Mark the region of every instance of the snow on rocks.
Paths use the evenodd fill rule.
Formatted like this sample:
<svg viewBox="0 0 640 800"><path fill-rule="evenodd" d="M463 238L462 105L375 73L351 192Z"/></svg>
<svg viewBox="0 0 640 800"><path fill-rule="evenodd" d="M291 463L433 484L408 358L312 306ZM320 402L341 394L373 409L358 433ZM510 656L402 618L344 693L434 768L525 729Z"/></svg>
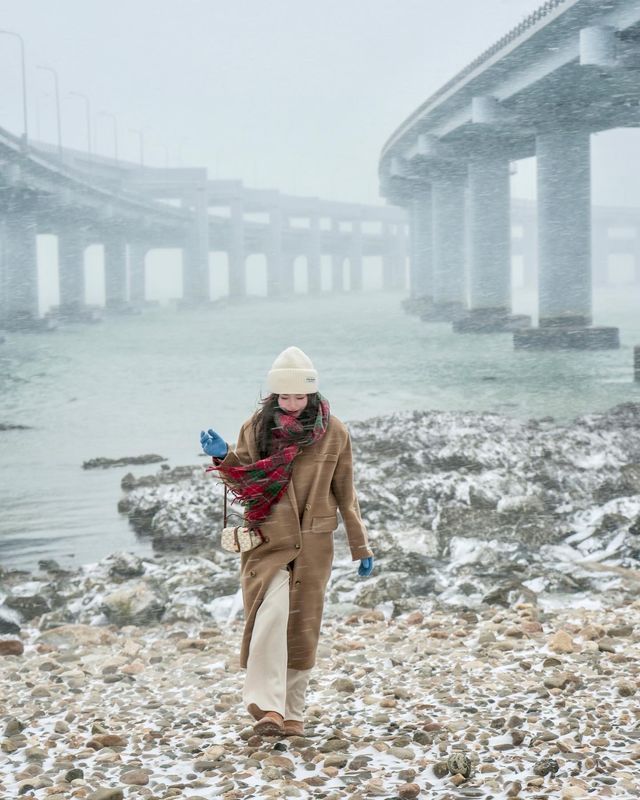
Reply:
<svg viewBox="0 0 640 800"><path fill-rule="evenodd" d="M640 404L627 403L605 413L586 416L564 425L547 418L524 421L496 414L425 411L395 414L350 424L355 454L356 481L363 515L370 529L389 533L396 548L403 535L408 539L405 548L448 559L452 540L472 537L483 541L516 542L532 549L570 539L589 527L606 546L613 541L612 550L607 553L635 557L640 551ZM174 485L166 485L161 469L155 486L135 487L120 504L137 529L152 535L156 549L197 548L215 543L222 519L222 490L214 477L195 467L176 473Z"/></svg>
<svg viewBox="0 0 640 800"><path fill-rule="evenodd" d="M351 424L361 507L369 523L379 528L396 523L398 519L436 532L443 555L452 536L472 535L484 539L514 540L538 543L553 541L572 532L573 514L592 506L599 490L605 501L624 496L640 497L640 444L640 404L625 404L603 414L580 418L566 425L547 419L524 421L493 414L438 412L425 411L393 415ZM640 504L636 502L634 515L638 516Z"/></svg>
<svg viewBox="0 0 640 800"><path fill-rule="evenodd" d="M22 616L22 623L31 622L43 630L69 624L104 625L151 624L160 619L164 621L186 620L199 621L214 620L226 614L238 589L237 559L220 555L221 566L212 559L199 556L167 556L145 559L129 553L114 553L97 563L82 566L73 572L27 574L18 572L7 572L0 576L0 597L5 603L13 597L20 597L25 593L42 601L38 607L48 609L38 616ZM19 624L12 631L20 630Z"/></svg>
<svg viewBox="0 0 640 800"><path fill-rule="evenodd" d="M214 543L221 529L223 491L221 485L201 467L181 467L167 473L163 470L151 479L137 481L126 475L122 486L128 493L119 503L119 510L127 515L136 532L151 535L156 549L195 549Z"/></svg>
<svg viewBox="0 0 640 800"><path fill-rule="evenodd" d="M485 603L510 606L523 600L554 608L573 603L596 608L604 598L635 596L640 584L640 493L621 496L618 492L637 488L629 478L640 463L640 406L628 404L563 425L547 420L521 421L493 414L417 412L352 423L358 489L377 564L370 580L358 580L340 527L335 537L336 557L327 595L327 616L338 615L361 608L385 608L388 615L411 613L429 599L456 608L479 608ZM30 620L44 629L70 623L122 625L177 621L217 622L242 612L238 594L238 558L219 547L223 497L219 483L200 467L161 470L153 486L128 478L126 486L131 488L124 503L132 520L141 520L154 538L157 556L146 559L120 552L70 573L50 563L37 575L0 572L0 631L8 635ZM595 499L605 485L604 500Z"/></svg>

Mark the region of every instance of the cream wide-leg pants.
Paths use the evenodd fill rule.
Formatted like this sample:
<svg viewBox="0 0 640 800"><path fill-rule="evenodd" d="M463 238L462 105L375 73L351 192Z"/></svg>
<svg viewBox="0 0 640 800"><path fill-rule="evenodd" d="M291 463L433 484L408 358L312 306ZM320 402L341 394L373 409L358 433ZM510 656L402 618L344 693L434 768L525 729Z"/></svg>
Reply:
<svg viewBox="0 0 640 800"><path fill-rule="evenodd" d="M263 600L256 614L250 643L243 694L243 701L246 707L253 703L264 711L275 711L288 720L303 721L306 689L309 681L311 670L296 670L288 668L287 631L289 612L289 590L290 572L285 566L278 571L268 587Z"/></svg>

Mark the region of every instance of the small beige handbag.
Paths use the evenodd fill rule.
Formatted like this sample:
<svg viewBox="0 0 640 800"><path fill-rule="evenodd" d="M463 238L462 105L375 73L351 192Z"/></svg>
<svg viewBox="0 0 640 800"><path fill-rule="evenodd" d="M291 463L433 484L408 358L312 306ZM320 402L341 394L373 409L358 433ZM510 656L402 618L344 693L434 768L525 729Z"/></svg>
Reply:
<svg viewBox="0 0 640 800"><path fill-rule="evenodd" d="M221 536L221 544L222 548L228 551L238 553L245 552L253 549L263 543L263 539L260 533L245 527L239 526L235 527L224 527Z"/></svg>
<svg viewBox="0 0 640 800"><path fill-rule="evenodd" d="M228 526L227 495L227 489L225 485L223 511L224 517L221 538L221 547L229 552L240 553L254 549L265 541L260 531L241 526Z"/></svg>

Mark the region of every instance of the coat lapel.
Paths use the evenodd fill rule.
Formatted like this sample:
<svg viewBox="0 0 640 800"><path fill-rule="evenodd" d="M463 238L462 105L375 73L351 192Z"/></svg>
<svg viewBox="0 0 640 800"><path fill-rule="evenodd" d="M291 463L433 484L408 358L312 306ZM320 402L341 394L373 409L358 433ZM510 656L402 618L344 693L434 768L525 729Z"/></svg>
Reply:
<svg viewBox="0 0 640 800"><path fill-rule="evenodd" d="M295 518L299 520L300 518L298 506L294 487L294 483L293 478L289 481L287 488L287 494L291 503L293 510L295 514Z"/></svg>

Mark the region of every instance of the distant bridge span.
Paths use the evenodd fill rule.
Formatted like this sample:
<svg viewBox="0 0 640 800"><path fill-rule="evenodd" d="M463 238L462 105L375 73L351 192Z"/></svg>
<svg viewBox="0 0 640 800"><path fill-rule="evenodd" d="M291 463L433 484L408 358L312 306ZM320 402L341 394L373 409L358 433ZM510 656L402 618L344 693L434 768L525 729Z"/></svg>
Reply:
<svg viewBox="0 0 640 800"><path fill-rule="evenodd" d="M239 181L212 181L201 168L169 169L148 168L65 149L61 159L56 148L44 144L26 147L21 139L0 128L0 320L9 325L38 316L37 234L57 235L60 312L70 318L80 315L85 304L84 253L87 245L104 243L106 305L115 308L141 304L145 298L145 255L152 248L178 248L182 250L183 300L194 305L209 300L209 253L222 250L228 257L229 296L236 298L246 295L246 259L255 252L267 256L267 295L276 297L294 292L294 258L306 256L309 293L322 291L321 257L331 256L332 290L344 291L344 262L349 261L350 292L362 289L363 259L372 255L382 257L384 288L401 288L405 280L407 226L403 209L334 202L308 197L296 197L273 191L248 189Z"/></svg>

